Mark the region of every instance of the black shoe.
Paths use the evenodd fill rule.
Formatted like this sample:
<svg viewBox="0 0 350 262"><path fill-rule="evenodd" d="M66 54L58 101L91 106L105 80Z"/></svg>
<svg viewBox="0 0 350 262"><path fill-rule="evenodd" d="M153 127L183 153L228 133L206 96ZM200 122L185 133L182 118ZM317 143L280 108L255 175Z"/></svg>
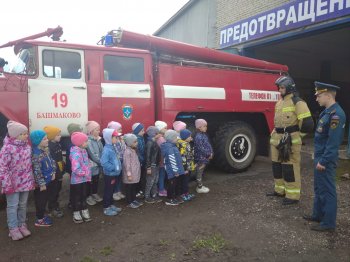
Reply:
<svg viewBox="0 0 350 262"><path fill-rule="evenodd" d="M320 222L320 220L315 218L311 215L307 215L305 214L301 217L304 219L311 222Z"/></svg>
<svg viewBox="0 0 350 262"><path fill-rule="evenodd" d="M298 204L299 202L299 200L295 200L286 198L284 198L282 204L283 205L289 205Z"/></svg>
<svg viewBox="0 0 350 262"><path fill-rule="evenodd" d="M335 228L330 228L324 227L320 225L315 225L311 227L311 230L315 231L324 232L334 232L335 230Z"/></svg>
<svg viewBox="0 0 350 262"><path fill-rule="evenodd" d="M278 194L278 193L274 191L275 192L272 192L266 193L266 196L271 196L284 197L284 195L280 194Z"/></svg>

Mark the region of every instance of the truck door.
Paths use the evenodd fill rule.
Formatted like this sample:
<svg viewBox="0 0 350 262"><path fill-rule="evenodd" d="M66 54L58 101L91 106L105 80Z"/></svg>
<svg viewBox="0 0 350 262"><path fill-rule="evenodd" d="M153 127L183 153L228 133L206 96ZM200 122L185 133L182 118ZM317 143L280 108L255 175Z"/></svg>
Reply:
<svg viewBox="0 0 350 262"><path fill-rule="evenodd" d="M136 122L140 122L147 126L154 125L154 98L153 85L151 73L151 58L149 54L128 54L104 53L100 60L103 69L101 78L102 98L102 122L105 127L109 121L119 121L123 126L123 132L130 132L132 124Z"/></svg>
<svg viewBox="0 0 350 262"><path fill-rule="evenodd" d="M40 129L47 125L53 125L59 127L62 131L62 135L68 135L67 128L68 124L73 123L81 124L83 127L88 120L87 99L87 86L85 82L84 61L84 52L80 50L56 48L50 47L38 47L39 67L39 73L37 78L29 80L28 100L29 108L29 121L31 130Z"/></svg>

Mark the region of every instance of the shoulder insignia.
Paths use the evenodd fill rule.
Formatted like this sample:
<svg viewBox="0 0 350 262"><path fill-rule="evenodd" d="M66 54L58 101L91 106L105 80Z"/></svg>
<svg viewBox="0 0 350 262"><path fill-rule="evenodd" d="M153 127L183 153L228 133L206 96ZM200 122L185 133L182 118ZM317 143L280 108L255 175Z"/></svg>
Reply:
<svg viewBox="0 0 350 262"><path fill-rule="evenodd" d="M333 129L337 128L337 127L339 124L339 120L340 120L339 116L335 115L334 114L331 118L330 125L331 129Z"/></svg>
<svg viewBox="0 0 350 262"><path fill-rule="evenodd" d="M338 119L339 120L341 118L337 115L332 115L331 119Z"/></svg>

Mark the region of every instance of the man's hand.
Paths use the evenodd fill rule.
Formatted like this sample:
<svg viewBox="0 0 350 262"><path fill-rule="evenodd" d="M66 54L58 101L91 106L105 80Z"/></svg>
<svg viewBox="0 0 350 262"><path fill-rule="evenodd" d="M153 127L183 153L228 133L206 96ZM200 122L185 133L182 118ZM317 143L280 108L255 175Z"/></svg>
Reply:
<svg viewBox="0 0 350 262"><path fill-rule="evenodd" d="M316 169L319 171L323 171L327 168L319 163L317 163Z"/></svg>

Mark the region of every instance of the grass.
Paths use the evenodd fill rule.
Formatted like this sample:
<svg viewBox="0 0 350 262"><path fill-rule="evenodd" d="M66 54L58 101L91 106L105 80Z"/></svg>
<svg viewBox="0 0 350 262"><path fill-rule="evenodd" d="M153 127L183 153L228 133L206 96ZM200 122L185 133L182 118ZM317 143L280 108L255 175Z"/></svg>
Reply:
<svg viewBox="0 0 350 262"><path fill-rule="evenodd" d="M193 248L198 249L206 249L216 253L219 253L227 244L225 239L220 234L216 234L202 239L201 238L197 238L193 243Z"/></svg>
<svg viewBox="0 0 350 262"><path fill-rule="evenodd" d="M100 255L101 254L105 256L108 256L112 254L113 253L113 249L109 246L105 247L100 251Z"/></svg>
<svg viewBox="0 0 350 262"><path fill-rule="evenodd" d="M83 258L83 259L79 261L82 262L96 262L98 261L93 258L86 256L84 257Z"/></svg>
<svg viewBox="0 0 350 262"><path fill-rule="evenodd" d="M160 245L162 246L166 246L170 243L166 240L161 240L163 239L159 240Z"/></svg>

